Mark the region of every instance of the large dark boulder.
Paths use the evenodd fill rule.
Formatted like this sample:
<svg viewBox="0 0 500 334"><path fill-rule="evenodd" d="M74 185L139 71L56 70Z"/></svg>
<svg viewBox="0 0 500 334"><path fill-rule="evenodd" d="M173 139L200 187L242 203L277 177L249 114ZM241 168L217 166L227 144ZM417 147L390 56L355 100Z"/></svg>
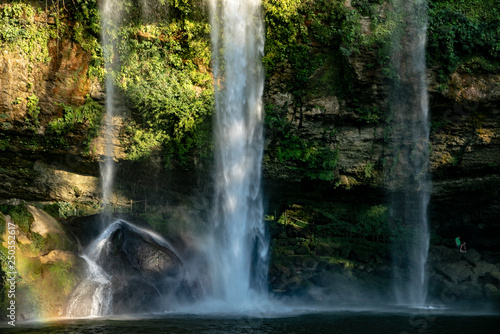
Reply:
<svg viewBox="0 0 500 334"><path fill-rule="evenodd" d="M171 309L177 304L193 301L199 297L201 289L198 281L189 279L189 274L183 262L168 242L160 236L122 220L118 220L109 226L93 243L88 246L86 253L89 259L102 269L105 278L97 278L91 274L91 264L88 260L89 277L74 291L74 296L85 296L79 304L79 310L71 310L69 316L120 314L130 314L160 312ZM108 296L98 296L99 290L109 289L110 308L96 307L94 300L108 299ZM101 309L97 314L91 314L92 304L94 309ZM97 281L97 284L89 284L89 281ZM107 281L105 285L98 282ZM70 305L76 301L72 298Z"/></svg>

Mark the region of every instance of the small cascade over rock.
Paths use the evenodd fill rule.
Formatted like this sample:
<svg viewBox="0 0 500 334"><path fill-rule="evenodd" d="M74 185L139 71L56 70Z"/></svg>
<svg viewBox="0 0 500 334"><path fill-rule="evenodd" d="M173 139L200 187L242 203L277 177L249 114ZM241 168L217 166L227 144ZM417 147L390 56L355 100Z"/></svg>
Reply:
<svg viewBox="0 0 500 334"><path fill-rule="evenodd" d="M66 315L71 317L98 316L108 315L112 313L112 294L110 276L105 273L102 268L86 255L81 257L86 261L88 274L86 278L76 289L72 295L71 301L67 308ZM90 311L87 307L90 306Z"/></svg>
<svg viewBox="0 0 500 334"><path fill-rule="evenodd" d="M73 292L65 314L71 317L104 316L114 314L121 314L157 312L172 309L174 303L192 302L201 296L201 285L196 280L192 280L183 262L172 247L166 240L152 232L138 227L122 220L117 220L102 232L100 236L89 245L86 254L82 256L86 261L88 274L86 279L79 284Z"/></svg>

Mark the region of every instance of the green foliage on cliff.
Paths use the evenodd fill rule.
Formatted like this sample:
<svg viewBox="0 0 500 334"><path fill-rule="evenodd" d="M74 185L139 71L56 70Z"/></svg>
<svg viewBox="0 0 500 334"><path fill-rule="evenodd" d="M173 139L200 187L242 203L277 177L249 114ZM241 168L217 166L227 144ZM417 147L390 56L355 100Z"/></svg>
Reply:
<svg viewBox="0 0 500 334"><path fill-rule="evenodd" d="M31 224L34 219L31 213L27 211L26 205L0 205L0 211L6 215L11 215L12 220L21 231L28 234Z"/></svg>
<svg viewBox="0 0 500 334"><path fill-rule="evenodd" d="M447 75L461 67L467 69L479 68L486 71L498 71L500 67L500 0L474 0L466 1L434 0L429 3L428 53L428 58L431 65L439 65L438 76L439 81L446 81Z"/></svg>
<svg viewBox="0 0 500 334"><path fill-rule="evenodd" d="M33 94L27 97L27 113L29 117L29 118L25 120L25 124L26 124L34 131L38 128L40 124L39 117L40 112L39 99L35 94Z"/></svg>
<svg viewBox="0 0 500 334"><path fill-rule="evenodd" d="M295 236L309 238L313 240L341 238L358 239L364 239L381 243L390 242L399 238L401 231L397 231L390 225L389 212L387 205L378 205L358 203L351 203L333 202L329 203L314 201L316 202L305 202L301 205L295 204L289 206L284 209L277 220L278 223L292 228L296 230Z"/></svg>
<svg viewBox="0 0 500 334"><path fill-rule="evenodd" d="M26 114L22 130L27 130L29 136L20 140L17 144L24 149L28 149L32 151L46 151L63 148L68 142L67 135L76 131L75 127L88 125L88 136L84 143L89 144L91 138L96 136L100 117L89 118L90 111L100 109L98 104L87 99L85 106L78 106L66 105L63 118L59 119L52 119L48 125L46 135L39 135L45 127L47 119L47 114L45 110L58 107L45 104L43 111L40 102L42 96L47 103L46 95L52 93L50 87L40 86L40 75L51 64L55 67L60 66L57 62L60 56L59 52L62 39L71 39L92 55L91 63L87 73L79 73L90 77L95 76L102 76L100 45L98 39L100 29L99 24L99 14L96 0L76 0L66 4L55 1L14 1L0 5L0 48L19 55L22 60L20 65L26 64L26 88L29 95L17 98L12 104L21 104L26 107ZM40 73L37 66L43 66ZM82 119L78 114L84 115Z"/></svg>
<svg viewBox="0 0 500 334"><path fill-rule="evenodd" d="M75 0L65 3L53 0L47 1L25 1L20 0L0 5L0 47L5 48L13 52L18 52L34 63L39 62L49 62L51 58L49 47L51 42L57 43L64 38L69 38L81 45L84 50L91 52L92 58L88 75L102 77L102 50L99 42L100 26L100 17L97 0Z"/></svg>
<svg viewBox="0 0 500 334"><path fill-rule="evenodd" d="M63 136L74 130L77 125L84 125L87 132L87 137L84 143L86 149L87 149L91 139L97 136L101 123L102 117L104 110L103 106L88 97L87 98L84 104L80 106L62 105L63 109L63 117L54 119L48 123L48 133L58 137Z"/></svg>
<svg viewBox="0 0 500 334"><path fill-rule="evenodd" d="M48 62L50 59L48 47L48 43L50 39L55 37L57 32L54 26L49 26L38 20L41 7L27 3L19 2L12 2L11 4L0 6L0 48L5 48L13 52L17 52L34 62Z"/></svg>
<svg viewBox="0 0 500 334"><path fill-rule="evenodd" d="M318 223L317 230L320 235L327 236L365 238L369 238L375 241L387 241L395 237L392 232L389 223L389 218L387 206L382 205L375 205L377 206L354 204L353 205L338 203L327 206L316 206Z"/></svg>
<svg viewBox="0 0 500 334"><path fill-rule="evenodd" d="M97 78L102 79L104 76L102 49L99 39L101 30L100 23L100 15L98 5L98 0L74 0L63 5L65 5L61 11L64 14L68 15L68 18L73 24L71 35L72 40L81 45L85 51L90 51L92 56L91 61L89 65L88 76L92 78L96 77Z"/></svg>
<svg viewBox="0 0 500 334"><path fill-rule="evenodd" d="M359 12L353 8L344 7L344 1L332 0L320 0L316 1L300 0L265 0L263 4L266 27L266 37L265 54L263 60L267 76L271 76L278 71L287 72L291 77L289 81L291 92L300 100L306 93L305 89L313 72L325 62L325 53L340 51L341 57L349 56L353 52L359 52L357 42L360 37L360 31Z"/></svg>
<svg viewBox="0 0 500 334"><path fill-rule="evenodd" d="M171 168L192 169L194 160L206 160L211 151L211 128L206 124L211 124L211 114L213 106L213 84L208 70L211 56L209 42L210 29L206 12L194 1L169 1L169 10L171 14L168 20L160 9L166 9L165 1L152 2L152 6L160 10L143 16L147 4L133 5L135 1L124 2L123 19L109 37L114 45L114 61L111 68L115 84L120 89L118 94L123 95L129 103L132 120L128 121L123 135L129 159L138 160L147 158L153 151L160 152L165 166Z"/></svg>
<svg viewBox="0 0 500 334"><path fill-rule="evenodd" d="M6 230L6 220L3 213L0 210L0 235L3 235Z"/></svg>
<svg viewBox="0 0 500 334"><path fill-rule="evenodd" d="M335 178L334 170L338 161L338 150L333 145L335 137L334 131L324 131L322 140L305 140L299 137L295 128L286 118L286 108L280 108L269 104L265 109L266 111L265 122L267 134L272 141L268 146L267 154L270 160L286 168L302 174L308 179L313 180L333 181Z"/></svg>
<svg viewBox="0 0 500 334"><path fill-rule="evenodd" d="M48 275L51 281L50 284L45 284L41 289L51 288L53 291L57 291L63 295L68 296L73 290L76 285L77 281L77 277L73 266L75 265L71 262L64 262L60 261L50 265L47 265L45 269L48 271Z"/></svg>

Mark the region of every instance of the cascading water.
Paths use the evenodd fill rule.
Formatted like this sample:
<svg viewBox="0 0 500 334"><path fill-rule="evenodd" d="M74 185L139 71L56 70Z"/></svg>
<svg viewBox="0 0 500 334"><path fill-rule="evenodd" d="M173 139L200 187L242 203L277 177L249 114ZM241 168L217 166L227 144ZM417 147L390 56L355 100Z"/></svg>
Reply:
<svg viewBox="0 0 500 334"><path fill-rule="evenodd" d="M117 32L117 27L121 17L121 2L118 0L103 0L100 7L101 17L102 43L105 65L106 74L105 85L106 96L105 103L105 112L103 124L104 150L104 157L100 164L100 168L103 199L103 208L105 212L112 197L113 181L115 172L114 157L115 126L114 122L115 114L114 108L115 96L112 71L115 67L115 46L113 38L113 34ZM112 286L109 275L96 263L96 252L92 244L82 256L85 260L87 264L87 279L77 288L66 312L67 316L102 316L112 314ZM82 311L79 306L81 302L82 298L86 298L90 293L92 296L92 302L89 310ZM109 217L103 216L101 225L105 226L110 223ZM97 239L94 243L99 241L101 239Z"/></svg>
<svg viewBox="0 0 500 334"><path fill-rule="evenodd" d="M215 135L216 145L216 157L214 221L214 238L209 252L212 260L212 271L211 275L214 297L234 306L242 306L251 300L252 291L262 294L267 290L268 240L263 220L263 210L260 181L261 177L261 163L263 151L263 111L262 104L263 82L263 70L261 62L264 44L264 35L260 0L210 0L212 35L213 65L216 99Z"/></svg>
<svg viewBox="0 0 500 334"><path fill-rule="evenodd" d="M134 312L155 311L163 311L170 308L177 303L188 300L191 302L197 299L201 291L197 279L192 279L180 256L170 243L156 233L134 225L122 220L116 220L105 229L87 248L85 254L81 256L85 260L87 267L87 277L76 288L72 293L72 297L66 311L66 315L72 317L104 316L111 315L115 312L119 314Z"/></svg>
<svg viewBox="0 0 500 334"><path fill-rule="evenodd" d="M86 255L82 255L82 258L86 261L88 273L86 280L79 285L73 294L73 297L66 311L66 315L70 317L87 316L102 316L112 314L112 287L110 278L98 264ZM83 310L82 305L85 298L89 298L89 309ZM93 291L93 293L88 294L89 291Z"/></svg>
<svg viewBox="0 0 500 334"><path fill-rule="evenodd" d="M399 27L396 31L392 42L391 65L395 71L390 90L390 107L393 117L391 142L395 152L390 165L389 187L391 194L391 219L394 225L398 241L394 248L394 277L397 302L414 307L423 307L426 301L427 289L426 266L429 243L429 236L427 210L432 185L428 171L429 157L429 136L428 99L426 81L425 53L427 20L427 0L393 0L393 6Z"/></svg>
<svg viewBox="0 0 500 334"><path fill-rule="evenodd" d="M116 65L115 46L113 35L117 30L118 23L121 16L121 1L117 0L103 0L101 3L101 15L102 43L105 65L106 74L105 85L106 96L105 105L105 114L103 127L104 137L104 158L100 166L104 208L109 204L112 195L113 181L115 172L114 157L115 125L114 127L115 110L114 105L115 99L115 95L112 72Z"/></svg>
<svg viewBox="0 0 500 334"><path fill-rule="evenodd" d="M103 316L112 314L112 289L111 278L96 262L99 258L108 241L109 236L116 230L118 224L114 223L107 228L88 248L85 254L81 256L86 262L87 266L87 277L76 289L66 312L67 316L71 317L78 316ZM85 305L85 299L89 299L90 295L89 307L85 310L82 310L82 305Z"/></svg>

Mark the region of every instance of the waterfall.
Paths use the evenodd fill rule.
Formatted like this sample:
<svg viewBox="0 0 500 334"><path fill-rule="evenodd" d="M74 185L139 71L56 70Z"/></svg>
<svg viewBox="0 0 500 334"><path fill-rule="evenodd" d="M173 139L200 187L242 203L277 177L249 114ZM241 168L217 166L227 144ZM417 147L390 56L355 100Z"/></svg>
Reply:
<svg viewBox="0 0 500 334"><path fill-rule="evenodd" d="M260 182L261 178L261 164L263 152L263 111L262 100L264 75L261 62L264 46L264 31L261 4L261 0L210 0L211 30L216 110L214 130L216 149L215 192L213 220L214 226L214 237L209 251L213 266L211 273L214 297L223 300L231 305L240 306L250 301L250 295L264 294L267 289L268 246L269 242L263 220L263 208Z"/></svg>
<svg viewBox="0 0 500 334"><path fill-rule="evenodd" d="M102 255L103 249L106 251L106 247L110 235L119 227L119 223L113 223L95 240L92 243L81 257L86 261L87 267L87 274L86 279L79 284L73 293L73 296L65 314L70 317L93 316L103 316L112 314L112 288L111 277L101 267L97 262Z"/></svg>
<svg viewBox="0 0 500 334"><path fill-rule="evenodd" d="M121 1L117 0L102 0L100 9L101 15L102 46L105 63L105 90L106 94L105 105L105 115L103 124L104 140L104 158L100 165L101 178L102 182L103 202L104 207L109 204L112 195L113 181L115 172L114 157L114 144L116 140L116 131L114 123L115 115L115 110L114 106L115 98L115 94L113 80L113 70L116 66L115 53L115 45L113 35L117 33L117 27L121 17Z"/></svg>
<svg viewBox="0 0 500 334"><path fill-rule="evenodd" d="M419 308L425 304L427 292L426 264L429 245L429 233L427 211L431 190L431 180L428 172L429 160L429 136L428 99L426 81L425 53L427 20L427 0L393 0L393 6L398 24L392 42L391 65L395 72L391 85L389 101L391 113L393 118L391 142L394 152L390 166L389 179L391 221L394 225L397 241L394 250L394 285L397 302Z"/></svg>
<svg viewBox="0 0 500 334"><path fill-rule="evenodd" d="M113 74L116 64L114 36L117 32L118 23L121 18L122 5L120 0L104 0L100 3L101 23L101 31L103 54L105 61L105 112L102 129L103 129L104 145L103 159L100 163L100 169L103 199L103 209L105 209L112 199L113 189L113 181L115 173L114 156L114 145L116 140L115 111L115 95L113 79ZM66 312L67 316L73 317L78 316L102 316L112 314L112 286L109 275L96 263L98 253L92 245L81 257L87 262L87 277L76 289ZM103 216L101 225L105 226L110 223L109 217ZM90 303L90 309L85 311L81 311L81 304ZM94 241L93 245L101 241L102 237ZM91 302L87 301L90 295L92 299Z"/></svg>
<svg viewBox="0 0 500 334"><path fill-rule="evenodd" d="M112 314L112 287L110 279L111 279L97 263L85 255L80 256L86 261L88 274L86 280L81 283L76 289L66 312L66 315L70 317L87 316L95 317L96 316L103 316ZM82 306L85 305L85 298L91 296L88 305L90 309L88 313L82 312ZM89 294L89 291L93 291L94 292Z"/></svg>

